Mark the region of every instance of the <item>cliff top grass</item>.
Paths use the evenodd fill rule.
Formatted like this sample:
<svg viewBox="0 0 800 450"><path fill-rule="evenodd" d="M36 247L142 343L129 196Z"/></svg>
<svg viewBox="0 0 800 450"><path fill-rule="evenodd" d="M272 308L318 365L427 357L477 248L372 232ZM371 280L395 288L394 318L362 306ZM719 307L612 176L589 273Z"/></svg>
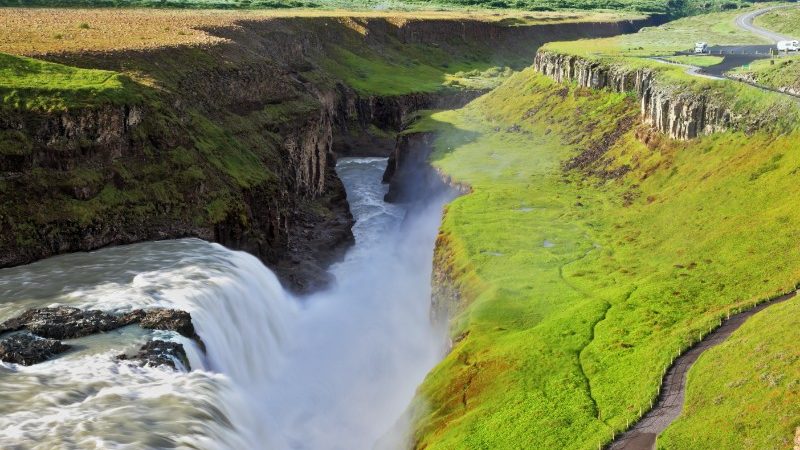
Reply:
<svg viewBox="0 0 800 450"><path fill-rule="evenodd" d="M593 58L629 58L671 55L679 51L692 50L696 42L706 42L710 45L768 44L763 38L735 26L735 18L746 11L763 8L762 5L737 10L692 16L676 20L657 27L644 28L637 33L609 38L550 43L543 47L547 50L578 55ZM658 63L651 63L656 68Z"/></svg>
<svg viewBox="0 0 800 450"><path fill-rule="evenodd" d="M677 63L682 64L700 67L705 67L715 65L721 63L725 59L721 56L715 56L709 55L707 56L685 55L664 57L665 60Z"/></svg>
<svg viewBox="0 0 800 450"><path fill-rule="evenodd" d="M204 46L227 42L222 38L208 31L218 27L238 27L242 21L267 21L272 19L299 17L306 18L371 19L386 19L399 26L410 21L427 20L469 20L486 21L510 26L593 21L615 21L642 17L632 13L606 12L528 12L512 10L488 11L484 10L466 11L413 11L289 10L284 9L244 11L216 10L134 9L104 9L2 8L0 16L0 52L30 56L58 53L104 52L148 49L189 45Z"/></svg>
<svg viewBox="0 0 800 450"><path fill-rule="evenodd" d="M793 7L791 8L784 8L773 10L755 18L754 24L761 27L772 30L785 35L796 37L800 37L800 7Z"/></svg>
<svg viewBox="0 0 800 450"><path fill-rule="evenodd" d="M773 122L775 127L785 131L793 129L800 117L800 106L797 101L785 95L760 89L746 84L729 80L715 80L687 74L685 68L667 64L648 57L655 56L674 58L676 52L692 49L695 42L707 42L711 45L742 45L751 44L762 45L766 43L761 37L735 26L735 18L744 12L765 7L761 5L734 11L728 11L683 18L658 27L642 29L637 33L610 38L548 43L541 50L557 53L576 55L623 69L647 68L655 72L657 79L684 93L711 93L716 100L731 108L735 113L750 118L753 122L766 118L763 122ZM683 63L702 65L706 61L698 61L695 56L684 57Z"/></svg>
<svg viewBox="0 0 800 450"><path fill-rule="evenodd" d="M631 95L560 85L527 69L461 110L434 113L418 124L416 131L437 131L433 164L457 182L469 184L474 190L446 207L437 253L439 268L450 273L463 295L461 308L452 321L455 347L420 387L416 443L428 449L475 448L535 448L590 449L607 442L648 408L673 357L718 324L727 313L793 289L800 278L800 249L796 244L800 214L790 200L799 194L800 153L795 151L799 131L785 134L727 132L684 142L667 139L639 123L638 103ZM738 409L737 441L715 442L714 449L740 449L738 442L752 442L751 448L770 448L767 437L790 438L786 421L761 420L760 409ZM779 397L791 387L791 373L785 372L785 381L767 392L747 392L761 401ZM564 164L581 153L590 159L567 172Z"/></svg>
<svg viewBox="0 0 800 450"><path fill-rule="evenodd" d="M762 85L777 89L792 89L796 92L800 92L800 57L796 56L791 56L787 57L783 57L772 60L759 60L752 63L746 68L738 68L733 71L734 74L752 77L752 79Z"/></svg>
<svg viewBox="0 0 800 450"><path fill-rule="evenodd" d="M63 109L69 106L76 107L104 103L118 104L136 101L137 95L132 81L119 73L102 70L83 69L22 57L0 53L0 108L51 110Z"/></svg>
<svg viewBox="0 0 800 450"><path fill-rule="evenodd" d="M226 9L231 10L298 9L393 10L416 11L482 9L502 10L513 9L532 11L578 10L625 10L652 13L677 13L687 9L715 7L729 7L743 2L743 0L713 0L701 2L672 2L664 0L0 0L0 6L71 7L108 7L121 8L140 7L162 9Z"/></svg>

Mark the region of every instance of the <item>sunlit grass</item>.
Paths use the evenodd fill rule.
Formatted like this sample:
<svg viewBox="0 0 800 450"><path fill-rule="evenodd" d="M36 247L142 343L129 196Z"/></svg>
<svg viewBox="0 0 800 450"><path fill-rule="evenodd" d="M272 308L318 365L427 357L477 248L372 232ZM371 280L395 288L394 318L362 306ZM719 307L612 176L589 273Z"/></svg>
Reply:
<svg viewBox="0 0 800 450"><path fill-rule="evenodd" d="M759 84L777 89L792 89L796 92L800 92L800 57L796 56L783 56L776 58L756 61L752 63L748 67L737 68L732 72L738 75L745 75L750 77Z"/></svg>
<svg viewBox="0 0 800 450"><path fill-rule="evenodd" d="M800 353L796 344L800 339L800 329L797 325L797 318L800 314L800 301L795 299L783 304L772 306L751 318L724 343L706 352L690 371L684 414L659 438L659 449L673 449L678 450L706 448L739 450L756 449L792 449L795 434L800 422L797 406L800 402Z"/></svg>
<svg viewBox="0 0 800 450"><path fill-rule="evenodd" d="M754 19L754 24L777 32L783 34L797 38L800 37L800 8L794 7L792 8L783 8L774 10L759 16Z"/></svg>
<svg viewBox="0 0 800 450"><path fill-rule="evenodd" d="M684 55L674 56L666 57L663 59L676 63L702 67L712 66L720 63L723 61L723 57L719 56L706 56Z"/></svg>
<svg viewBox="0 0 800 450"><path fill-rule="evenodd" d="M448 205L440 239L452 268L470 267L455 282L472 287L463 312L453 319L453 335L463 337L423 384L421 394L428 412L419 418L419 443L427 448L595 448L646 411L657 392L662 375L674 356L718 323L728 312L792 289L800 277L800 251L794 243L800 236L800 213L789 205L800 189L794 175L800 172L800 155L794 150L798 132L785 135L725 133L687 142L670 141L635 125L639 106L628 95L560 86L528 69L461 110L435 113L416 126L415 131L438 130L433 163L456 181L469 184L474 191ZM562 163L577 152L600 143L626 119L635 121L592 168L607 172L627 164L629 172L612 181L562 170ZM648 135L647 144L636 133Z"/></svg>
<svg viewBox="0 0 800 450"><path fill-rule="evenodd" d="M31 109L49 110L103 103L118 103L135 101L136 95L133 83L122 75L111 71L83 69L22 57L13 56L0 53L0 108Z"/></svg>
<svg viewBox="0 0 800 450"><path fill-rule="evenodd" d="M400 27L409 21L430 20L474 20L516 26L544 23L607 21L641 18L640 14L624 12L538 12L514 10L496 10L474 9L399 11L392 10L302 9L217 10L152 9L0 8L0 52L31 56L64 52L113 51L184 46L206 46L227 42L209 30L219 27L236 29L242 21L268 22L275 19L294 18L330 18L342 21L353 19L384 19Z"/></svg>

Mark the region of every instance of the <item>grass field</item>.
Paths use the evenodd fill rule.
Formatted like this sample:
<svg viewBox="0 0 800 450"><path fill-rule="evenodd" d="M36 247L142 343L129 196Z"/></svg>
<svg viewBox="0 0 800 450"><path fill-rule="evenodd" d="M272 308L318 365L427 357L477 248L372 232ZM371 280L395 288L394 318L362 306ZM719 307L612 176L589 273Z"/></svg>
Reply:
<svg viewBox="0 0 800 450"><path fill-rule="evenodd" d="M735 27L734 20L742 11L729 11L684 18L653 28L647 28L637 33L612 38L550 43L543 46L543 51L575 55L609 66L615 66L629 70L645 68L654 71L656 80L683 92L701 94L713 92L714 101L723 102L734 111L755 121L765 117L782 129L793 129L798 119L793 100L786 96L777 95L734 81L705 79L687 74L683 68L657 62L645 56L667 56L671 59L682 58L673 56L675 52L688 49L697 41L706 41L714 45L764 44L760 37ZM792 77L791 70L781 76ZM770 62L757 62L755 67ZM694 59L693 55L686 58Z"/></svg>
<svg viewBox="0 0 800 450"><path fill-rule="evenodd" d="M52 110L60 110L68 106L77 107L107 103L114 104L137 103L137 90L132 82L121 74L102 70L81 69L24 57L19 57L0 53L0 108Z"/></svg>
<svg viewBox="0 0 800 450"><path fill-rule="evenodd" d="M800 278L800 251L793 243L800 233L799 217L788 200L800 192L793 175L800 170L800 155L792 151L798 132L787 135L725 133L688 142L669 141L635 125L638 107L627 95L559 86L527 69L461 111L435 113L416 129L439 130L433 163L459 182L469 183L475 191L448 206L440 239L450 254L448 262L452 268L471 268L456 280L468 294L468 307L454 319L453 335L463 337L420 389L429 406L419 423L418 441L427 448L512 448L520 443L531 448L595 448L638 417L656 395L662 373L674 355L710 329L727 312L791 289ZM626 120L635 122L586 173L563 173L561 164L581 150L598 146ZM648 136L647 145L636 134Z"/></svg>
<svg viewBox="0 0 800 450"><path fill-rule="evenodd" d="M800 303L796 299L771 307L753 317L725 343L705 353L690 371L685 414L659 438L659 449L681 449L704 448L727 449L789 449L793 447L796 431L800 425L798 406L800 402L800 352L797 347L800 334L796 319L800 313Z"/></svg>
<svg viewBox="0 0 800 450"><path fill-rule="evenodd" d="M312 8L317 9L378 10L396 10L419 11L443 9L447 10L482 9L514 9L532 11L577 10L626 10L653 13L665 13L676 15L714 10L735 8L748 3L742 0L681 1L649 0L0 0L0 6L73 7L128 7L202 9L228 9L239 10Z"/></svg>
<svg viewBox="0 0 800 450"><path fill-rule="evenodd" d="M548 49L595 58L626 58L622 61L630 64L633 57L671 55L678 51L692 49L695 42L702 41L711 45L764 44L768 42L753 34L735 27L734 20L743 11L727 11L718 13L694 16L680 19L658 27L646 28L637 33L604 39L552 43L547 46ZM658 63L650 63L657 67ZM761 7L751 7L756 10ZM646 64L646 60L639 63Z"/></svg>
<svg viewBox="0 0 800 450"><path fill-rule="evenodd" d="M723 57L717 56L706 56L684 55L674 56L666 57L663 59L676 63L689 65L701 67L706 67L718 64L723 61Z"/></svg>
<svg viewBox="0 0 800 450"><path fill-rule="evenodd" d="M792 57L783 57L772 60L759 60L752 63L747 69L739 68L733 71L736 75L746 75L750 77L759 84L777 89L790 89L796 92L800 92L800 57L794 56Z"/></svg>
<svg viewBox="0 0 800 450"><path fill-rule="evenodd" d="M800 155L796 151L798 106L794 101L738 83L706 80L688 76L680 69L651 62L639 56L670 53L704 35L713 43L757 43L758 39L731 28L735 13L721 13L687 19L619 38L548 44L545 49L581 55L611 65L654 68L659 80L685 92L704 92L729 101L734 110L762 116L778 107L791 118L772 131L722 133L686 142L671 141L639 125L637 100L627 94L560 86L527 69L461 110L434 113L411 131L437 130L433 163L456 181L471 185L474 191L449 205L443 223L439 261L452 271L468 305L453 320L453 336L460 338L451 354L430 375L422 387L417 439L425 448L513 448L520 443L530 448L590 449L607 442L647 409L657 393L662 374L674 356L714 326L728 312L793 289L800 278L800 250L792 244L800 233L800 216L787 205L800 191L793 175L800 172ZM746 433L757 442L777 435L783 443L793 439L792 421L770 422L755 407L738 411L740 423L753 423ZM583 168L564 172L570 158L586 149L600 152L598 159ZM714 425L689 409L687 420L695 429ZM672 431L678 444L670 448L710 448L689 445L684 431ZM766 402L762 391L745 386L741 394ZM707 382L704 395L719 395L720 386ZM796 367L782 374L790 380Z"/></svg>
<svg viewBox="0 0 800 450"><path fill-rule="evenodd" d="M754 24L795 38L800 37L800 8L795 7L793 8L784 8L771 11L755 18Z"/></svg>
<svg viewBox="0 0 800 450"><path fill-rule="evenodd" d="M266 21L279 18L333 18L342 21L376 19L384 19L397 26L413 21L428 20L474 20L500 23L515 26L550 23L594 21L610 21L643 17L637 14L612 12L526 12L514 10L434 11L411 12L393 11L300 10L208 11L162 9L46 9L5 8L0 15L0 52L31 56L62 53L99 52L150 49L190 45L204 46L226 42L206 30L219 27L237 28L242 21Z"/></svg>

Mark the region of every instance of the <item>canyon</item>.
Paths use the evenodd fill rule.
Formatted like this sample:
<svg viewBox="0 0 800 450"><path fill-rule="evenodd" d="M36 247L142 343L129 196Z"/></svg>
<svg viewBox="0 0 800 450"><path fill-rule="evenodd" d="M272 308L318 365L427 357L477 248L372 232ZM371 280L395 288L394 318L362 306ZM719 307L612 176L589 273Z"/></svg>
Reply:
<svg viewBox="0 0 800 450"><path fill-rule="evenodd" d="M607 22L550 23L467 18L425 19L358 16L242 18L226 25L202 27L212 43L123 50L36 53L50 71L101 69L119 88L76 97L54 90L37 92L50 106L35 103L23 88L7 96L0 114L0 250L1 315L6 321L0 352L22 365L0 368L6 384L37 392L40 376L52 387L39 400L60 396L59 385L87 397L67 420L91 419L117 398L93 392L130 392L133 413L147 415L121 428L146 445L247 448L515 448L521 441L542 448L586 448L606 445L645 415L658 396L672 361L733 315L795 288L797 253L786 230L794 212L784 206L798 162L785 123L773 120L788 108L782 99L758 96L737 85L697 80L648 60L633 42L653 42L665 17ZM7 388L0 397L14 406L0 430L11 438L15 422L31 421L27 442L45 439L59 407L43 406L49 413L35 418L35 407ZM38 314L103 332L64 336L38 327ZM192 331L149 326L148 314L191 317ZM99 422L112 443L131 439L107 418ZM176 415L192 418L173 429L162 418ZM84 381L82 361L102 375ZM141 428L149 422L159 424L157 434ZM77 439L94 439L91 429Z"/></svg>
<svg viewBox="0 0 800 450"><path fill-rule="evenodd" d="M657 19L605 23L553 24L514 27L474 20L418 20L396 24L386 19L356 19L300 18L242 22L235 27L205 30L226 42L202 48L181 47L139 51L49 54L39 56L51 62L123 72L134 78L127 82L131 94L120 100L64 110L0 110L0 126L9 149L0 154L3 205L0 268L22 264L57 254L149 240L194 236L253 253L277 272L285 284L298 292L310 292L330 282L325 270L352 243L351 218L341 183L332 169L336 155L388 155L395 148L395 136L409 116L416 110L459 107L484 91L452 88L387 96L354 89L325 67L337 53L330 43L345 43L348 49L378 55L393 46L439 49L458 56L481 48L490 65L530 61L537 47L547 40L603 36L633 31Z"/></svg>

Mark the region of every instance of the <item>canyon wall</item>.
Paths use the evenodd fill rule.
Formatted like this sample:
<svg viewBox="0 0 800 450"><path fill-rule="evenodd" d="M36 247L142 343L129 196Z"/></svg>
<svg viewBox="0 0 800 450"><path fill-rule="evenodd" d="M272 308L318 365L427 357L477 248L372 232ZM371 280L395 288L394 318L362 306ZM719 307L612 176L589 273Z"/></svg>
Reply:
<svg viewBox="0 0 800 450"><path fill-rule="evenodd" d="M615 92L629 92L635 94L640 102L642 119L659 131L675 139L687 140L700 136L732 129L748 130L755 129L761 125L758 120L737 113L717 95L709 91L700 91L684 90L679 86L659 82L655 76L656 71L648 68L634 68L597 61L573 55L568 55L545 51L539 51L534 60L534 69L558 82L573 82L583 87L595 89L608 89Z"/></svg>
<svg viewBox="0 0 800 450"><path fill-rule="evenodd" d="M387 46L422 45L450 52L473 50L478 46L493 54L487 64L503 63L504 55L531 55L546 40L604 36L633 31L653 21L517 26L468 20L445 21L321 18L295 18L240 22L237 26L205 30L226 41L209 47L168 47L157 50L53 54L41 58L77 67L106 69L133 75L129 88L135 93L124 100L62 110L30 110L0 107L0 228L0 267L22 264L58 254L142 241L194 236L251 252L276 271L287 286L297 291L313 291L328 282L325 267L339 257L352 240L352 222L343 187L334 170L336 155L389 155L395 148L394 133L400 131L409 114L419 109L460 107L483 91L449 90L385 96L359 92L324 70L333 45L368 49L378 55Z"/></svg>

